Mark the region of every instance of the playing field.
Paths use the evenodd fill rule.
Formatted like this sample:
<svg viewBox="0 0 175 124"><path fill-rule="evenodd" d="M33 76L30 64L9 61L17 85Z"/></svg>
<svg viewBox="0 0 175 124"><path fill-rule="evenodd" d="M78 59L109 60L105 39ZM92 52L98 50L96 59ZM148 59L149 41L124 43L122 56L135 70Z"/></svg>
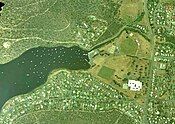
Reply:
<svg viewBox="0 0 175 124"><path fill-rule="evenodd" d="M137 44L135 40L134 42L134 40L130 38L126 38L123 42L121 42L120 46L120 50L121 54L130 55L135 55L137 50L138 45Z"/></svg>
<svg viewBox="0 0 175 124"><path fill-rule="evenodd" d="M102 67L99 72L98 75L99 76L105 79L109 80L112 76L114 74L115 70L107 67L106 66L102 66Z"/></svg>

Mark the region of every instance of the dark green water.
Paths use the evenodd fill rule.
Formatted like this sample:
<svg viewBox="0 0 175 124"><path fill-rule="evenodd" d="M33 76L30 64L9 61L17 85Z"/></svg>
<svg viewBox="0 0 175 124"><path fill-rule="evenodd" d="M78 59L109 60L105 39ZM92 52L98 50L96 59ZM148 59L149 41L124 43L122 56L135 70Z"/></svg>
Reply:
<svg viewBox="0 0 175 124"><path fill-rule="evenodd" d="M2 8L5 4L2 2L0 2L0 10L1 12Z"/></svg>
<svg viewBox="0 0 175 124"><path fill-rule="evenodd" d="M80 48L76 46L68 48L60 46L61 47L51 47L53 48L42 47L34 48L27 51L17 58L8 63L0 65L0 108L3 108L2 107L6 101L14 96L21 94L27 93L31 91L46 82L48 76L51 71L58 68L62 68L66 69L75 70L83 69L84 70L90 68L88 54L87 56L88 51L83 50Z"/></svg>

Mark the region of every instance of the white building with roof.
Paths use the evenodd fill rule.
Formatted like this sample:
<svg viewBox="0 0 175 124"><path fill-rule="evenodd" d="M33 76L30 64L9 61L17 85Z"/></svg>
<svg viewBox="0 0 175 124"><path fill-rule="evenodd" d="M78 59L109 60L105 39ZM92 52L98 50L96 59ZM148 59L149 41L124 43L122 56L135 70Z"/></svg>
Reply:
<svg viewBox="0 0 175 124"><path fill-rule="evenodd" d="M128 83L128 88L129 86L130 90L135 91L140 91L142 88L142 82L134 80L129 80Z"/></svg>

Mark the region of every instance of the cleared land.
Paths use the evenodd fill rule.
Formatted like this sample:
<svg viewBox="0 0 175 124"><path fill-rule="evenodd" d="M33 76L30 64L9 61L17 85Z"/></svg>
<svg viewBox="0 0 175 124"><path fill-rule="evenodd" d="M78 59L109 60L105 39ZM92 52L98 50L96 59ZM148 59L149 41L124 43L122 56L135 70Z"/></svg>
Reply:
<svg viewBox="0 0 175 124"><path fill-rule="evenodd" d="M123 31L119 38L116 39L116 45L118 48L119 49L118 52L120 55L127 55L136 56L140 58L144 58L149 59L151 55L151 53L152 49L151 51L150 41L149 43L143 36L136 32L130 31Z"/></svg>
<svg viewBox="0 0 175 124"><path fill-rule="evenodd" d="M147 87L148 84L146 84L148 77L149 63L150 53L151 55L150 43L142 36L138 33L132 31L124 30L119 37L113 40L109 43L102 47L98 48L98 55L94 56L92 60L93 66L89 71L92 75L96 77L100 80L106 83L119 91L129 98L133 99L140 104L144 104L144 98L146 93ZM142 90L138 92L130 91L129 88L124 89L123 86L127 84L129 79L130 80L138 80L142 82L143 86Z"/></svg>
<svg viewBox="0 0 175 124"><path fill-rule="evenodd" d="M123 19L121 20L127 24L130 24L134 22L134 20L136 20L139 15L143 12L144 1L142 0L123 0L121 6L119 10L120 12L120 17Z"/></svg>
<svg viewBox="0 0 175 124"><path fill-rule="evenodd" d="M134 40L130 38L126 38L120 45L120 49L119 47L121 54L128 55L136 55L137 49L138 48L138 44L137 44L135 40L134 42Z"/></svg>
<svg viewBox="0 0 175 124"><path fill-rule="evenodd" d="M112 77L115 71L114 69L109 68L105 66L102 66L102 67L99 72L98 75L99 76L102 78L109 79Z"/></svg>

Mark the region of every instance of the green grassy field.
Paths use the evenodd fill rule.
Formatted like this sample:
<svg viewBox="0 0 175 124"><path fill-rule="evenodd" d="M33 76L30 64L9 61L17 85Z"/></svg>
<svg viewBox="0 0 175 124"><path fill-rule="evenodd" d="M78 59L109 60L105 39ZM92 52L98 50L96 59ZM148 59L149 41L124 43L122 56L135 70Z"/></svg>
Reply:
<svg viewBox="0 0 175 124"><path fill-rule="evenodd" d="M99 76L105 79L110 79L111 78L115 71L114 69L111 69L105 66L102 66L102 67L99 72L98 75Z"/></svg>
<svg viewBox="0 0 175 124"><path fill-rule="evenodd" d="M120 50L121 54L130 55L135 55L137 50L138 45L137 44L133 39L129 38L125 39L125 40L121 42L120 46Z"/></svg>

